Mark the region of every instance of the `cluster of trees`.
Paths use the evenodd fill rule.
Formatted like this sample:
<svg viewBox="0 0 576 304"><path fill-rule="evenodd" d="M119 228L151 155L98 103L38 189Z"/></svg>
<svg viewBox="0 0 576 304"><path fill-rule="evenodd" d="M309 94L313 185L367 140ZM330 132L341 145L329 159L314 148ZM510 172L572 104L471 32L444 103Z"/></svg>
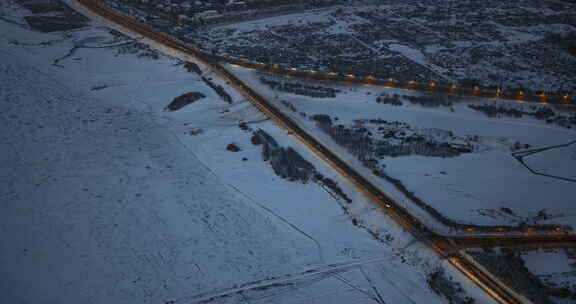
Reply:
<svg viewBox="0 0 576 304"><path fill-rule="evenodd" d="M572 126L576 126L576 113L573 113L572 116L566 115L562 115L557 113L548 107L530 106L531 112L525 112L524 114L532 116L537 119L546 121L548 123L555 123L563 127L568 128L572 128Z"/></svg>
<svg viewBox="0 0 576 304"><path fill-rule="evenodd" d="M395 157L413 155L419 155L433 157L454 157L458 156L462 153L471 152L470 148L461 147L457 148L447 143L439 143L428 141L407 142L403 140L398 144L393 144L383 141L378 142L376 150L374 152L375 156L381 158L385 156Z"/></svg>
<svg viewBox="0 0 576 304"><path fill-rule="evenodd" d="M512 151L515 151L525 149L527 149L531 146L528 144L522 144L519 142L515 142L513 146L511 148Z"/></svg>
<svg viewBox="0 0 576 304"><path fill-rule="evenodd" d="M226 149L231 152L237 152L241 151L241 148L234 143L231 143L227 145Z"/></svg>
<svg viewBox="0 0 576 304"><path fill-rule="evenodd" d="M465 292L462 287L460 283L453 281L447 277L445 273L441 268L435 271L428 274L427 281L428 284L433 291L449 300L449 303L471 304L475 302L473 299L465 295Z"/></svg>
<svg viewBox="0 0 576 304"><path fill-rule="evenodd" d="M315 167L291 147L286 148L282 147L276 142L274 138L262 130L258 130L252 137L251 142L256 145L262 145L262 157L264 161L268 161L272 167L276 175L290 181L301 181L306 184L314 175L316 171Z"/></svg>
<svg viewBox="0 0 576 304"><path fill-rule="evenodd" d="M550 120L547 120L548 123L555 123L563 127L570 129L574 126L576 126L576 114L571 115L573 116L567 116L559 115Z"/></svg>
<svg viewBox="0 0 576 304"><path fill-rule="evenodd" d="M329 178L324 176L320 173L316 173L314 176L314 181L323 186L329 188L332 192L333 193L341 198L348 203L352 203L352 199L348 197L338 185L336 182Z"/></svg>
<svg viewBox="0 0 576 304"><path fill-rule="evenodd" d="M371 119L367 120L358 120L358 123L361 123L368 122L372 124L384 124L386 125L399 127L403 126L407 127L408 126L406 123L395 121L389 121L381 119Z"/></svg>
<svg viewBox="0 0 576 304"><path fill-rule="evenodd" d="M130 44L124 44L120 46L115 47L115 50L120 54L136 54L138 58L147 58L155 60L158 60L160 57L159 53L148 46L142 43L132 43Z"/></svg>
<svg viewBox="0 0 576 304"><path fill-rule="evenodd" d="M297 110L293 104L285 100L281 100L280 102L289 109L293 112L297 112Z"/></svg>
<svg viewBox="0 0 576 304"><path fill-rule="evenodd" d="M489 104L478 104L480 105L469 104L468 107L483 113L489 117L498 117L503 116L519 118L523 116L524 112L520 110L514 108L510 108L501 106L497 106Z"/></svg>
<svg viewBox="0 0 576 304"><path fill-rule="evenodd" d="M444 94L433 94L435 95L417 96L404 96L410 103L419 105L427 107L437 107L441 106L448 107L452 107L453 103L449 98L449 97Z"/></svg>
<svg viewBox="0 0 576 304"><path fill-rule="evenodd" d="M379 96L375 99L377 103L388 104L396 106L400 106L403 104L401 100L400 99L398 94L388 95L389 94L386 94Z"/></svg>
<svg viewBox="0 0 576 304"><path fill-rule="evenodd" d="M555 123L566 128L571 128L576 125L576 113L571 116L557 114L555 111L548 107L538 106L530 106L528 111L522 109L500 106L486 103L477 105L469 104L468 107L483 113L489 117L503 117L501 116L519 118L524 117L524 115L533 117L539 120L547 121L545 123Z"/></svg>
<svg viewBox="0 0 576 304"><path fill-rule="evenodd" d="M317 86L313 86L297 83L284 83L260 77L260 81L275 90L306 96L320 98L332 98L336 97L336 93L340 92L340 90L329 88Z"/></svg>
<svg viewBox="0 0 576 304"><path fill-rule="evenodd" d="M545 41L551 43L558 44L560 47L573 55L576 55L576 32L570 32L566 33L547 33L545 37Z"/></svg>
<svg viewBox="0 0 576 304"><path fill-rule="evenodd" d="M310 117L311 119L323 125L323 124L327 124L328 126L332 124L332 118L328 115L321 114L317 114Z"/></svg>
<svg viewBox="0 0 576 304"><path fill-rule="evenodd" d="M384 172L382 167L378 167L378 162L375 158L375 153L382 153L382 155L399 155L409 148L423 154L427 153L432 154L432 149L438 149L439 144L433 142L434 147L430 146L426 146L427 141L418 137L408 137L410 142L404 144L405 148L399 148L384 141L376 141L370 138L370 134L366 128L346 128L342 125L333 126L333 119L327 115L320 114L309 117L313 120L317 122L317 126L323 131L330 135L337 143L345 147L367 167L371 169L373 174L384 179L392 184L408 198L416 204L425 210L439 221L448 226L458 229L464 229L469 226L454 221L446 217L406 188L400 180L390 177ZM371 120L359 120L358 123L368 122L376 124L383 124L397 127L408 126L406 123L382 120L383 119L373 119ZM448 154L453 155L457 152L453 146ZM439 149L448 149L445 145ZM420 146L423 148L415 148L411 146ZM492 231L489 226L486 230Z"/></svg>
<svg viewBox="0 0 576 304"><path fill-rule="evenodd" d="M282 147L276 142L274 138L261 129L253 133L251 140L252 144L257 145L262 145L262 157L264 161L268 161L272 167L276 175L284 179L291 181L299 181L306 183L311 180L324 187L328 188L333 194L338 196L350 204L352 201L338 185L335 181L317 172L313 164L304 159L297 151L290 147L286 148Z"/></svg>
<svg viewBox="0 0 576 304"><path fill-rule="evenodd" d="M415 134L407 136L401 128L397 128L395 122L389 122L393 128L379 127L378 131L383 134L382 140L376 140L371 137L372 133L366 128L362 127L356 127L348 128L342 125L333 125L330 117L326 115L315 115L310 118L316 121L319 128L331 136L335 142L344 147L360 160L365 161L374 158L380 159L386 156L395 157L413 155L420 155L434 157L456 157L463 153L468 153L473 151L472 145L458 145L445 142L438 142L426 136ZM383 120L374 120L381 124L389 123Z"/></svg>
<svg viewBox="0 0 576 304"><path fill-rule="evenodd" d="M202 71L200 69L198 65L192 62L185 62L183 66L189 72L194 72L199 75L202 75Z"/></svg>
<svg viewBox="0 0 576 304"><path fill-rule="evenodd" d="M469 252L474 258L477 261L493 273L497 275L501 280L513 289L521 292L526 297L534 303L551 304L555 302L549 299L548 289L539 278L535 276L526 268L525 263L520 254L521 251L512 249L502 248L500 254L488 251L483 252L471 251Z"/></svg>
<svg viewBox="0 0 576 304"><path fill-rule="evenodd" d="M462 153L472 152L474 148L471 144L459 145L452 143L440 143L428 138L432 135L411 134L407 137L402 127L410 127L405 123L380 119L362 120L356 120L359 125L367 122L386 126L379 127L378 131L384 134L384 140L376 140L371 138L371 134L366 127L357 127L347 128L342 125L336 125L332 123L337 119L323 114L309 116L322 131L330 135L336 143L346 148L368 168L372 170L373 174L384 179L392 184L408 198L446 226L461 230L472 228L476 231L486 231L491 232L495 231L494 227L465 224L450 219L425 202L405 187L401 181L389 176L384 172L383 165L379 166L377 158L385 156L395 156L415 154L430 156L445 157L456 156ZM509 231L523 231L525 227L522 222L517 226L511 226L501 227ZM539 225L536 229L551 231L555 229L555 225ZM471 136L464 138L468 142L479 142L479 136ZM526 145L518 144L518 147L526 148ZM397 143L389 142L391 140Z"/></svg>
<svg viewBox="0 0 576 304"><path fill-rule="evenodd" d="M233 101L231 96L227 93L223 87L212 82L209 78L204 77L200 78L209 86L226 102L230 104L232 104Z"/></svg>
<svg viewBox="0 0 576 304"><path fill-rule="evenodd" d="M200 99L205 98L205 95L199 92L190 92L185 94L184 94L173 99L171 103L167 106L165 108L166 111L176 111L182 108L187 105L192 103Z"/></svg>

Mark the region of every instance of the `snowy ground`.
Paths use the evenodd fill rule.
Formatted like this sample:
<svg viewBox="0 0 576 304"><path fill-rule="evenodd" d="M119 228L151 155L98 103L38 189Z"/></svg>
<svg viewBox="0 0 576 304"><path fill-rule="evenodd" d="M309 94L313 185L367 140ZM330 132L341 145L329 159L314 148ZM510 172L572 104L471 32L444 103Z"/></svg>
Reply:
<svg viewBox="0 0 576 304"><path fill-rule="evenodd" d="M475 260L489 270L514 290L519 290L534 303L550 304L557 303L573 303L576 298L576 265L575 261L576 253L573 249L508 249L498 248L490 249L480 249L468 250L468 254L474 256Z"/></svg>
<svg viewBox="0 0 576 304"><path fill-rule="evenodd" d="M545 174L556 178L576 181L576 173L573 167L565 165L576 161L576 141L566 146L558 147L535 153L525 156L524 160L527 166L533 170L541 174Z"/></svg>
<svg viewBox="0 0 576 304"><path fill-rule="evenodd" d="M334 124L341 124L347 127L364 127L374 134L373 139L383 139L377 128L382 125L367 122L359 123L359 120L379 119L405 123L409 126L399 128L405 133L423 134L441 142L443 136L449 142L471 144L473 151L454 157L433 157L418 155L378 157L378 166L388 175L399 180L418 197L452 220L465 224L488 225L516 225L522 222L529 224L559 224L576 225L576 215L572 210L573 197L576 193L576 186L574 182L533 174L511 155L515 145L528 145L533 149L569 143L576 138L573 128L566 128L528 116L491 118L470 108L469 104L480 104L477 100L453 99L451 106L425 107L409 102L405 96L419 96L420 93L363 86L332 86L323 82L306 82L311 86L331 87L342 91L334 98L314 98L273 90L259 80L260 75L248 70L230 66L232 71L263 92L315 134L318 138L352 162L380 185L431 225L438 226L420 208L415 208L403 194L381 178L375 176L345 149L338 145L327 135L318 129L310 117L317 114L325 114L338 119ZM572 146L554 149L525 157L525 162L560 175L573 176L575 163ZM398 106L376 102L376 98L382 94L399 94L402 105ZM485 103L496 104L509 108L529 110L530 105L486 99ZM557 115L574 116L574 109L556 109ZM298 80L282 78L270 78L280 82L293 83ZM296 109L294 113L279 100L287 101ZM304 112L305 118L298 112Z"/></svg>
<svg viewBox="0 0 576 304"><path fill-rule="evenodd" d="M564 303L573 303L576 296L576 251L567 249L565 250L543 250L529 251L522 254L522 258L525 262L526 267L541 281L548 287L559 290L565 289L562 292L568 296L557 302Z"/></svg>
<svg viewBox="0 0 576 304"><path fill-rule="evenodd" d="M479 303L492 303L476 287L401 230L307 150L230 91L237 102L227 104L195 74L187 72L176 60L163 57L153 61L150 51L136 46L126 37L110 34L109 30L95 23L78 30L45 34L29 30L21 17L31 14L7 2L0 3L0 29L0 161L1 203L0 237L5 245L0 252L0 303L191 303L206 300L212 303L447 303L446 299L430 290L426 282L428 273L442 269L464 288L464 295L472 297ZM294 183L278 178L260 156L260 147L250 144L250 134L237 127L243 120L252 128L262 128L283 145L293 147L316 166L318 171L336 181L353 200L344 214L341 202L315 183ZM208 96L176 112L162 111L173 98L192 91ZM226 151L226 146L233 141L243 150L237 152ZM388 235L381 242L374 239L373 234Z"/></svg>

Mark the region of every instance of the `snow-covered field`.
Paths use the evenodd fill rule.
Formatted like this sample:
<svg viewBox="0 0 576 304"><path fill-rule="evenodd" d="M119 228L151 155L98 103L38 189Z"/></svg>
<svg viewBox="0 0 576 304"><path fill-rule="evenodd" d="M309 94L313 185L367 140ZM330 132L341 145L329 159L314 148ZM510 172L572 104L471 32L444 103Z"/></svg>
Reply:
<svg viewBox="0 0 576 304"><path fill-rule="evenodd" d="M201 301L216 303L448 303L427 286L428 274L443 269L447 276L462 284L464 294L481 303L492 303L491 299L398 227L306 149L227 88L236 101L229 106L194 73L187 72L176 60L161 56L158 60L150 59L150 51L140 48L125 36L112 35L108 29L97 24L66 32L40 33L29 30L21 17L31 14L7 1L0 3L0 184L0 236L3 244L0 251L0 303L191 303ZM326 176L334 179L353 201L345 214L341 202L315 183L291 183L276 176L270 166L261 160L260 147L250 144L251 134L237 127L243 121L254 129L262 128L284 146L291 146ZM176 97L191 91L203 93L206 97L174 113L162 110ZM242 149L232 153L225 148L232 142ZM374 235L386 236L377 242Z"/></svg>
<svg viewBox="0 0 576 304"><path fill-rule="evenodd" d="M576 251L572 249L521 249L499 248L486 248L469 250L468 254L474 256L476 261L488 269L506 283L508 287L517 290L523 290L523 294L534 303L550 304L557 303L573 303L576 298Z"/></svg>
<svg viewBox="0 0 576 304"><path fill-rule="evenodd" d="M576 251L568 249L564 250L541 250L529 251L522 254L522 258L525 262L527 269L537 277L546 286L557 290L560 294L571 295L566 297L561 303L573 303L576 292Z"/></svg>
<svg viewBox="0 0 576 304"><path fill-rule="evenodd" d="M439 226L421 210L417 208L397 189L381 178L374 175L344 148L336 144L332 138L318 128L316 122L310 119L313 115L324 114L333 118L333 125L342 125L348 128L364 128L373 134L372 139L388 141L394 144L394 139L384 139L379 127L392 128L388 125L367 122L377 119L408 124L399 128L403 137L413 134L429 137L436 141L460 144L466 143L474 151L453 157L439 157L418 155L382 156L369 156L377 159L377 168L381 168L388 175L401 181L408 190L452 220L464 224L486 225L559 224L576 225L576 215L572 210L576 188L575 182L533 174L512 156L512 151L520 151L570 143L576 138L574 128L566 128L528 116L491 118L467 106L481 104L476 100L453 98L451 106L427 107L409 102L406 96L420 96L420 93L363 86L334 86L321 82L306 82L311 86L329 87L341 90L335 98L313 98L274 90L260 81L260 75L248 70L230 66L232 71L263 92L315 134L319 139L364 170L365 174L431 225ZM558 150L554 149L524 157L525 162L559 175L573 176L575 163L572 145ZM484 103L528 111L531 105L486 99ZM375 102L378 96L398 94L403 105L399 106ZM574 116L574 108L556 110L559 115ZM286 78L270 78L283 83L297 83L298 80ZM296 109L294 113L279 100L287 101Z"/></svg>
<svg viewBox="0 0 576 304"><path fill-rule="evenodd" d="M576 142L572 142L565 146L557 147L525 156L524 160L528 167L541 174L545 174L556 178L568 180L576 181L576 171L573 166L568 166L565 164L570 164L576 162Z"/></svg>

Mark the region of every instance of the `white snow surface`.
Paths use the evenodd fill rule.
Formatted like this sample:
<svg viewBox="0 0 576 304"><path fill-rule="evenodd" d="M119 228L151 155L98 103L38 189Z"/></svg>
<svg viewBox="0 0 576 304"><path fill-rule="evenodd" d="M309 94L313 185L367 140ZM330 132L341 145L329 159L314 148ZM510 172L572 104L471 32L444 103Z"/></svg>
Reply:
<svg viewBox="0 0 576 304"><path fill-rule="evenodd" d="M565 164L570 164L576 162L576 141L574 143L568 146L555 148L530 155L525 157L525 161L528 166L534 170L540 173L573 180L576 180L576 171L574 166L568 166Z"/></svg>
<svg viewBox="0 0 576 304"><path fill-rule="evenodd" d="M530 272L536 276L546 285L555 288L566 288L574 292L576 291L576 251L573 249L562 249L564 250L550 249L544 250L534 250L523 253L521 258L525 261L525 265ZM555 301L558 303L573 303L573 299L567 298L559 298Z"/></svg>
<svg viewBox="0 0 576 304"><path fill-rule="evenodd" d="M514 118L490 118L469 108L468 103L480 103L476 100L462 98L452 106L454 113L448 107L430 108L414 105L403 99L403 106L395 106L376 103L376 97L382 93L419 96L420 92L364 86L331 85L325 82L307 82L313 86L331 87L342 90L335 98L313 98L275 91L260 82L259 75L246 69L230 66L230 70L259 90L303 125L321 141L353 164L366 176L420 217L426 223L442 233L451 232L414 204L392 185L374 175L348 152L315 126L315 122L290 111L279 100L285 100L291 103L295 108L310 117L316 114L325 114L339 119L334 124L353 125L355 120L366 119L381 119L406 123L413 127L446 130L460 136L479 136L482 147L481 151L461 155L454 158L426 157L416 155L386 158L379 163L387 165L384 171L390 176L401 180L408 190L452 220L465 224L488 225L516 225L521 222L532 224L560 224L576 226L576 215L572 208L576 194L576 183L532 174L511 155L510 147L517 142L536 148L565 144L574 141L576 134L573 129L567 129L540 121L530 117ZM572 147L561 150L551 150L526 157L528 163L536 163L541 168L569 177L573 176L576 165ZM486 99L487 103L496 103L510 107L520 107L526 104ZM541 209L549 216L545 219L535 217ZM500 211L502 207L509 208L514 214ZM299 80L286 78L279 81L294 82ZM569 107L568 114L573 113L574 109Z"/></svg>
<svg viewBox="0 0 576 304"><path fill-rule="evenodd" d="M570 260L566 255L564 251L550 250L533 250L535 251L530 251L522 255L522 258L527 262L527 266L533 274L540 275L548 275L554 273L558 273L565 272L571 268L570 265L571 265Z"/></svg>
<svg viewBox="0 0 576 304"><path fill-rule="evenodd" d="M267 120L248 103L227 88L237 102L227 105L194 74L186 72L174 59L163 57L156 61L118 52L115 48L81 48L55 66L52 61L65 55L74 46L89 42L103 46L117 43L105 28L97 24L79 30L43 35L0 19L0 168L0 218L0 237L3 243L0 253L0 303L191 303L217 296L211 303L377 303L378 293L386 303L446 303L445 299L431 291L426 284L426 274L442 267L479 303L492 303L491 299L399 228L303 146ZM349 214L344 214L338 201L316 184L291 183L276 177L269 165L261 160L260 148L250 143L250 135L236 126L244 120L253 128L263 128L284 146L291 146L315 165L319 172L335 180L353 200ZM176 112L166 112L162 109L175 97L190 91L200 92L208 96ZM24 12L4 2L0 6L3 17L22 25ZM352 225L352 218L382 235L389 234L392 239L378 243L365 229ZM224 149L232 141L243 150L235 153ZM204 133L193 136L188 132L199 129Z"/></svg>

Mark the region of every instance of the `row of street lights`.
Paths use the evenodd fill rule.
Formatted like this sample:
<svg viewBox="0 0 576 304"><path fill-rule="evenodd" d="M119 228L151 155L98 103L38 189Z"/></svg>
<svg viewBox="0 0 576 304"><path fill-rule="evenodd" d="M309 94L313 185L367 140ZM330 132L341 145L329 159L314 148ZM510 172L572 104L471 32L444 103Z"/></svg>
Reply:
<svg viewBox="0 0 576 304"><path fill-rule="evenodd" d="M461 87L456 84L443 85L432 81L426 84L420 83L414 80L410 80L404 83L394 78L380 79L370 75L364 77L352 74L338 74L334 72L322 72L311 70L299 70L293 67L284 68L277 64L273 64L269 65L261 62L253 62L243 59L228 57L223 57L225 60L247 68L252 68L260 70L270 70L274 73L292 75L311 76L315 78L320 78L342 80L350 82L358 82L370 85L383 85L387 87L405 88L415 90L421 89L428 90L445 91L450 94L468 95L480 97L492 97L500 99L510 99L518 101L526 101L530 98L535 98L541 103L548 103L549 101L558 100L563 104L570 104L571 95L567 93L560 95L547 94L543 92L532 94L527 94L524 90L519 90L514 93L504 92L501 88L497 88L493 91L489 89L483 89L477 85L470 88Z"/></svg>

